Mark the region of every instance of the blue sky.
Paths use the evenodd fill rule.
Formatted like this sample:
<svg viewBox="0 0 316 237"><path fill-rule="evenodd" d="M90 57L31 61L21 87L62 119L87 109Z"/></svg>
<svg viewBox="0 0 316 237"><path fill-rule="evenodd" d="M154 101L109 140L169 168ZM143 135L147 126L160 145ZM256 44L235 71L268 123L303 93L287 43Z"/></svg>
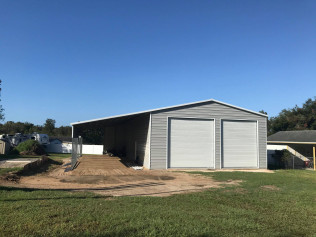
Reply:
<svg viewBox="0 0 316 237"><path fill-rule="evenodd" d="M316 96L316 1L292 0L250 1L169 1L131 0L127 1L65 0L44 1L18 0L0 0L0 77L2 81L2 104L5 109L6 121L27 121L37 124L43 124L47 117L57 120L57 125L67 125L72 122L168 106L213 98L228 103L256 111L263 109L271 116L277 115L282 109L300 105L307 99Z"/></svg>

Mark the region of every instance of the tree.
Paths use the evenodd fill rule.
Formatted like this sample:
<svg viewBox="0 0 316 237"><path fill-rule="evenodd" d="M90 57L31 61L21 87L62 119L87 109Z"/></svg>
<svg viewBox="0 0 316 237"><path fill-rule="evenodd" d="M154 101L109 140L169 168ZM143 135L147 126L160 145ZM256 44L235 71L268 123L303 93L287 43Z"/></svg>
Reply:
<svg viewBox="0 0 316 237"><path fill-rule="evenodd" d="M54 135L60 137L67 137L71 136L72 132L72 128L69 126L60 126L59 128L55 128L54 131Z"/></svg>
<svg viewBox="0 0 316 237"><path fill-rule="evenodd" d="M31 134L31 133L35 132L34 129L34 124L27 122L24 123L24 128L23 133Z"/></svg>
<svg viewBox="0 0 316 237"><path fill-rule="evenodd" d="M53 135L53 132L55 128L55 123L57 122L53 119L49 119L49 117L44 124L43 131L50 136Z"/></svg>
<svg viewBox="0 0 316 237"><path fill-rule="evenodd" d="M4 110L1 104L0 106L0 121L3 121L5 117L4 116ZM2 81L2 80L0 80L0 85L1 87ZM0 87L0 97L1 95L1 90L2 88ZM0 101L1 103L1 98Z"/></svg>
<svg viewBox="0 0 316 237"><path fill-rule="evenodd" d="M8 121L4 124L0 124L0 134L13 134L18 133L27 134L31 134L35 132L40 133L45 133L49 135L50 136L67 137L71 137L72 129L70 126L67 126L55 127L55 120L51 119L47 119L49 120L45 122L44 127L40 125L35 125L31 123L27 122L18 122Z"/></svg>
<svg viewBox="0 0 316 237"><path fill-rule="evenodd" d="M313 99L310 98L300 107L296 105L293 109L284 109L280 112L278 116L271 117L268 122L269 123L268 136L279 131L303 130L316 130L316 97Z"/></svg>

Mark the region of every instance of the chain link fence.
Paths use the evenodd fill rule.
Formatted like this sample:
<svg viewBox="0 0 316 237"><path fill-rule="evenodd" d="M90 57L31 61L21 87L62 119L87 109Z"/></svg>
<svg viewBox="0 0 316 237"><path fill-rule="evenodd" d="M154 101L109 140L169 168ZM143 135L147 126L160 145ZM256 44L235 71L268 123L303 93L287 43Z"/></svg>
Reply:
<svg viewBox="0 0 316 237"><path fill-rule="evenodd" d="M77 167L79 158L82 156L82 137L79 136L79 138L73 138L72 141L72 149L71 166L71 170L75 169Z"/></svg>
<svg viewBox="0 0 316 237"><path fill-rule="evenodd" d="M287 150L277 150L272 153L268 153L268 168L271 169L314 169L314 166L313 157L307 157L297 156L291 153Z"/></svg>
<svg viewBox="0 0 316 237"><path fill-rule="evenodd" d="M309 169L309 168L313 169L314 167L313 161L313 157L305 157L308 159L302 159L294 155L290 155L284 162L286 170L287 169Z"/></svg>
<svg viewBox="0 0 316 237"><path fill-rule="evenodd" d="M307 157L308 161L304 164L306 164L306 168L309 168L314 169L314 158L312 157Z"/></svg>

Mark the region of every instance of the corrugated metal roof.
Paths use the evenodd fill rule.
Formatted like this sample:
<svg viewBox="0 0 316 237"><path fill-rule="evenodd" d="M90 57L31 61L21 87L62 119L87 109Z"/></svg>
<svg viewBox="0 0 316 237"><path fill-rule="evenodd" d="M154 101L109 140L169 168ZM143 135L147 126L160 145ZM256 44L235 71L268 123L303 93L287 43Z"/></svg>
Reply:
<svg viewBox="0 0 316 237"><path fill-rule="evenodd" d="M71 122L72 127L74 125L86 123L93 122L110 119L118 118L127 116L131 116L136 115L148 113L161 111L169 109L177 108L185 106L203 104L201 103L213 102L228 106L233 108L245 111L251 113L259 115L259 116L268 117L268 115L253 111L243 108L239 107L229 104L219 101L213 99L209 99L209 100L200 101L191 103L177 105L173 106L165 107L160 108L151 110L137 112L133 113L125 114L114 116L107 117L89 120L84 121L80 121L72 123Z"/></svg>
<svg viewBox="0 0 316 237"><path fill-rule="evenodd" d="M302 130L298 131L281 131L274 134L270 136L268 136L267 141L273 143L284 143L288 142L307 143L316 143L316 130Z"/></svg>

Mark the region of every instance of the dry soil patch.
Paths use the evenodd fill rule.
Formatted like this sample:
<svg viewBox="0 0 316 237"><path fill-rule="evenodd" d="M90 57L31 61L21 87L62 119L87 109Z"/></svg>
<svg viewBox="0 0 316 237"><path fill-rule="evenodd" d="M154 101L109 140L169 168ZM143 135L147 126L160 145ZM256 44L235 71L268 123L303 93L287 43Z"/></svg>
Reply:
<svg viewBox="0 0 316 237"><path fill-rule="evenodd" d="M134 170L131 168L113 167L114 171L95 168L86 170L82 168L73 171L65 172L69 166L69 159L65 159L63 165L51 171L31 176L22 176L17 184L1 181L3 185L27 188L65 190L72 191L89 191L108 196L168 196L179 193L197 192L203 190L213 188L220 188L223 184L234 185L238 185L240 181L231 180L227 182L218 182L209 177L196 174L192 174L181 172L173 172L165 170L160 171L144 170Z"/></svg>
<svg viewBox="0 0 316 237"><path fill-rule="evenodd" d="M265 185L260 187L262 188L262 189L270 191L279 191L280 189L280 188L274 185Z"/></svg>

